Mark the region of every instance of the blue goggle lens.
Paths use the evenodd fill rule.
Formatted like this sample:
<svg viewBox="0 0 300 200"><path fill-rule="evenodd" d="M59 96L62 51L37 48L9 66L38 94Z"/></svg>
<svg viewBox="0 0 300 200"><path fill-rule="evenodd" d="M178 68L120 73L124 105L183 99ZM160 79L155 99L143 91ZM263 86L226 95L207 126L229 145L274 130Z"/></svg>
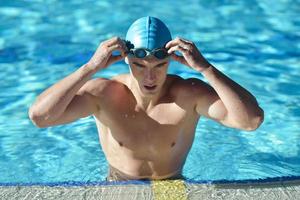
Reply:
<svg viewBox="0 0 300 200"><path fill-rule="evenodd" d="M143 48L138 48L134 49L134 45L129 41L125 40L122 40L125 42L126 46L129 51L129 53L138 58L144 58L149 55L151 54L152 55L158 59L163 59L169 56L166 49L163 48L155 49L151 51L147 49Z"/></svg>
<svg viewBox="0 0 300 200"><path fill-rule="evenodd" d="M131 50L132 53L135 57L140 58L144 58L149 55L151 54L152 55L158 59L163 59L167 57L168 56L167 51L163 49L159 49L151 51L149 51L145 49L139 48L140 49L135 49Z"/></svg>
<svg viewBox="0 0 300 200"><path fill-rule="evenodd" d="M135 57L139 58L143 58L147 56L147 52L143 49L137 49L134 51L133 52L135 56Z"/></svg>
<svg viewBox="0 0 300 200"><path fill-rule="evenodd" d="M161 49L162 50L158 50L153 53L154 56L159 59L163 59L167 57L168 55L166 51Z"/></svg>

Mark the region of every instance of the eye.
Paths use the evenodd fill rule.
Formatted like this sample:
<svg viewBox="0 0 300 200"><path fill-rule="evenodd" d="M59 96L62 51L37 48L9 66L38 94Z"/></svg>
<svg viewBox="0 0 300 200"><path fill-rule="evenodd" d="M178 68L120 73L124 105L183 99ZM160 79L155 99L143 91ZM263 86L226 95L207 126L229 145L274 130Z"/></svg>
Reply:
<svg viewBox="0 0 300 200"><path fill-rule="evenodd" d="M162 63L160 64L155 66L156 68L160 68L164 67L167 63Z"/></svg>
<svg viewBox="0 0 300 200"><path fill-rule="evenodd" d="M144 68L145 66L137 64L135 64L136 66L140 68Z"/></svg>
<svg viewBox="0 0 300 200"><path fill-rule="evenodd" d="M144 68L145 66L134 62L133 65L138 67L139 68Z"/></svg>

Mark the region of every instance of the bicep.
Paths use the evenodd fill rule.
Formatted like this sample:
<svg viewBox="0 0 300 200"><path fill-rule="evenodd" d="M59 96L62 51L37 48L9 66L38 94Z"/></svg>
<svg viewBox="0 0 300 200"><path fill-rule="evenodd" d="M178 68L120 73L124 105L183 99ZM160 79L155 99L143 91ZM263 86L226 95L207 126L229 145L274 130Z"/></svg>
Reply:
<svg viewBox="0 0 300 200"><path fill-rule="evenodd" d="M223 103L216 93L213 91L209 90L205 93L202 93L197 99L196 107L196 111L199 115L203 115L204 116L218 121L224 119L227 113L227 111Z"/></svg>
<svg viewBox="0 0 300 200"><path fill-rule="evenodd" d="M238 128L238 125L236 125L233 120L232 122L228 117L228 112L224 104L218 95L212 87L207 84L206 84L202 86L201 91L196 99L196 111L198 114L214 120L228 127L237 128Z"/></svg>
<svg viewBox="0 0 300 200"><path fill-rule="evenodd" d="M83 118L93 114L95 111L97 106L95 101L94 96L88 93L84 93L82 94L76 94L61 116L53 122L52 121L51 126L53 125L57 125L69 123L81 118Z"/></svg>

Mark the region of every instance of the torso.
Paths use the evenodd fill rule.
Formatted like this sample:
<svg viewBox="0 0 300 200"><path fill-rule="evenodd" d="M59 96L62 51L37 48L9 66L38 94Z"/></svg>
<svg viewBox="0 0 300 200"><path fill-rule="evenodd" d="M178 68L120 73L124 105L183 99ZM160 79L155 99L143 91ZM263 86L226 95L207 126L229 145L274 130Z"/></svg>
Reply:
<svg viewBox="0 0 300 200"><path fill-rule="evenodd" d="M180 92L180 86L181 78L174 76L168 76L167 80L171 83L167 93L151 110L146 111L138 108L134 97L128 87L126 82L128 75L119 76L107 86L103 94L106 97L101 99L99 112L94 115L98 130L101 145L107 160L111 166L132 177L137 178L163 179L174 175L180 173L192 144L194 138L195 130L199 117L192 102L193 100Z"/></svg>

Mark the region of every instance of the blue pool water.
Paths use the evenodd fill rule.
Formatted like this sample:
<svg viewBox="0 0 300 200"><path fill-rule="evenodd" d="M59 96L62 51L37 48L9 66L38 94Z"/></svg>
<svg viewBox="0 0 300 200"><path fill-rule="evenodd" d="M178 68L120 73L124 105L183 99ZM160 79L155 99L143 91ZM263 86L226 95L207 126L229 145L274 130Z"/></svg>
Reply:
<svg viewBox="0 0 300 200"><path fill-rule="evenodd" d="M54 83L76 70L89 59L100 42L115 35L125 37L126 30L135 19L147 15L159 17L167 24L174 36L180 36L194 41L207 59L223 72L254 94L265 112L265 121L259 129L253 132L248 132L227 128L207 119L202 119L198 125L195 140L184 169L184 175L189 179L198 181L205 180L238 180L300 175L300 55L300 1L284 0L271 1L267 0L229 1L172 1L153 2L129 1L88 1L72 0L68 1L42 0L33 1L0 1L0 183L17 183L75 181L103 181L107 172L107 164L99 143L97 131L92 117L82 119L68 125L39 129L30 122L27 115L28 108L42 91ZM202 79L201 75L190 69L173 61L168 72L177 74L185 78L194 77ZM120 73L128 73L128 68L124 62L120 62L97 74L96 77L111 77Z"/></svg>

